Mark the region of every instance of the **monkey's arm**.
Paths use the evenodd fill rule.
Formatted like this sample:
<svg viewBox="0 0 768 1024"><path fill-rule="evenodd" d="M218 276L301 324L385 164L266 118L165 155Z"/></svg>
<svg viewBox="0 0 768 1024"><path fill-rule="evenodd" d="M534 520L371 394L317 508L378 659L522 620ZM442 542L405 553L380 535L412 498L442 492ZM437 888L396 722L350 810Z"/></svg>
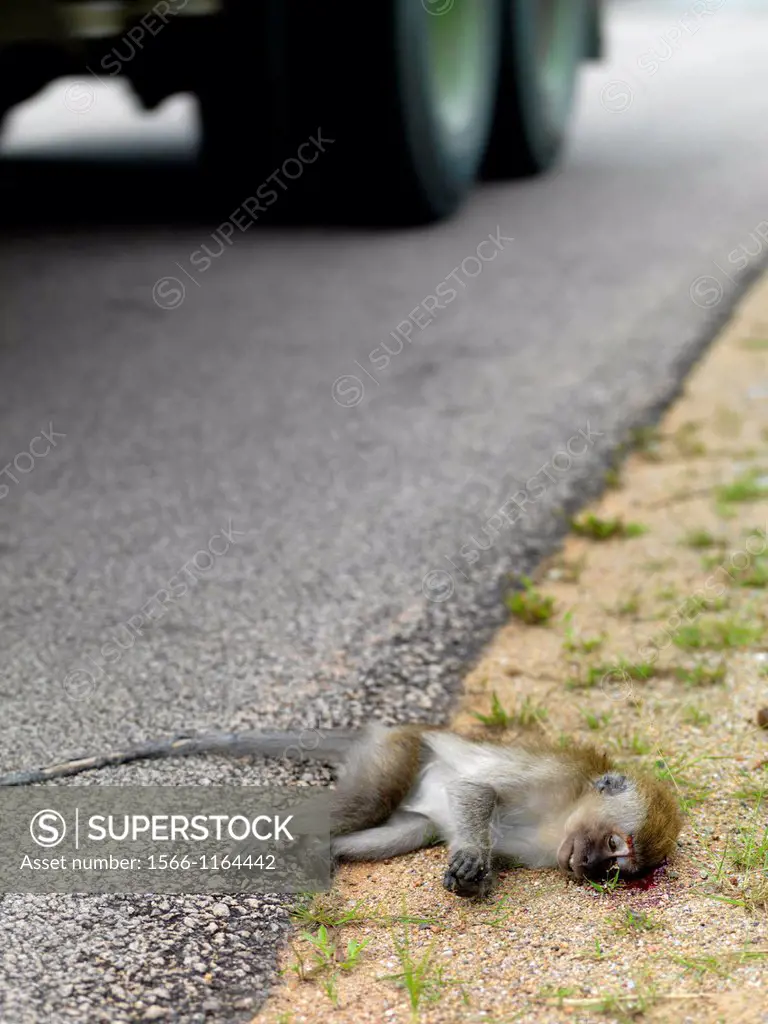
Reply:
<svg viewBox="0 0 768 1024"><path fill-rule="evenodd" d="M448 785L447 792L451 824L447 834L449 845L449 864L443 881L444 887L461 895L483 895L490 883L491 867L491 822L497 799L496 791L489 785L457 778Z"/></svg>
<svg viewBox="0 0 768 1024"><path fill-rule="evenodd" d="M360 732L356 729L334 729L320 735L318 742L311 746L304 738L307 731L228 733L213 733L196 736L179 736L167 740L153 741L131 748L113 751L54 764L43 768L13 772L0 776L0 786L18 786L34 784L102 768L138 761L211 753L218 753L233 757L250 755L273 758L311 759L336 763L344 759Z"/></svg>

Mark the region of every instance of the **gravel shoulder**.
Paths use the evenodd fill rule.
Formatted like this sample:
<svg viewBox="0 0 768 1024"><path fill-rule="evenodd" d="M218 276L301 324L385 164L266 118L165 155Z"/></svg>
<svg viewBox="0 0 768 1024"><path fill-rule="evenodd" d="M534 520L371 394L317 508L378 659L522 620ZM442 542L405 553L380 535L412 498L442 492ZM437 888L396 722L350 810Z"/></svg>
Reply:
<svg viewBox="0 0 768 1024"><path fill-rule="evenodd" d="M453 725L470 736L489 733L474 715L492 715L494 702L509 714L508 735L544 733L555 740L592 742L629 764L641 764L670 779L687 814L677 854L646 886L599 891L565 881L552 871L508 871L486 903L465 903L441 889L444 852L435 848L383 864L344 866L331 893L318 896L304 907L282 960L283 980L253 1023L345 1022L550 1021L766 1021L768 945L768 833L763 795L768 785L768 733L757 724L758 711L768 705L768 458L768 281L761 281L744 297L722 334L689 378L682 395L657 428L636 432L632 453L608 475L605 496L577 518L587 536L571 531L559 553L542 566L523 607L543 607L543 620L531 625L512 614L467 677Z"/></svg>

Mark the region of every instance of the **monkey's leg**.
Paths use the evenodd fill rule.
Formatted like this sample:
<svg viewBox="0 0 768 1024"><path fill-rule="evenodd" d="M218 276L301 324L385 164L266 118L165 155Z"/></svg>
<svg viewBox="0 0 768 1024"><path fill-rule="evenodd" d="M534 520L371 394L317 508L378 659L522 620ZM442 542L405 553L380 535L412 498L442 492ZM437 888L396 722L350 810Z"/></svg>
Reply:
<svg viewBox="0 0 768 1024"><path fill-rule="evenodd" d="M387 823L411 788L419 768L421 741L419 731L405 728L389 729L379 725L368 727L349 751L331 799L331 835L336 836L357 832Z"/></svg>
<svg viewBox="0 0 768 1024"><path fill-rule="evenodd" d="M449 835L449 863L443 879L443 887L461 896L482 896L487 892L491 881L491 821L496 801L496 794L493 788L487 785L459 779L448 785L447 790L450 815L452 823Z"/></svg>
<svg viewBox="0 0 768 1024"><path fill-rule="evenodd" d="M332 858L340 860L384 860L413 851L429 844L434 834L434 828L425 816L411 812L400 811L395 813L384 825L335 837L331 844Z"/></svg>

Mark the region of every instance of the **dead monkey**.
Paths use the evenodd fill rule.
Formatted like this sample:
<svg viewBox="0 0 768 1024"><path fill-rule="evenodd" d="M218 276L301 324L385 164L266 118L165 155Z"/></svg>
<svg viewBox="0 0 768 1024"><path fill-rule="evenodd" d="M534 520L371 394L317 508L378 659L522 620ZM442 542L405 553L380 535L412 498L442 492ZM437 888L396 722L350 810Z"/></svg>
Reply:
<svg viewBox="0 0 768 1024"><path fill-rule="evenodd" d="M490 886L493 858L512 858L529 868L556 867L571 878L600 880L615 871L624 879L640 876L660 864L674 850L682 821L675 796L663 783L647 775L620 773L607 756L588 746L568 750L545 744L474 742L438 727L412 725L390 728L374 724L363 730L332 730L311 750L301 745L299 733L214 734L164 741L0 778L0 785L23 785L129 761L211 752L344 762L332 799L331 848L334 860L384 860L440 841L448 844L448 864L443 881L446 888L462 896L483 895Z"/></svg>
<svg viewBox="0 0 768 1024"><path fill-rule="evenodd" d="M659 864L674 850L682 822L676 799L662 783L648 776L620 774L606 756L586 746L565 750L549 745L509 745L470 741L447 731L418 727L386 728L373 726L352 747L332 800L332 853L339 860L380 860L409 852L440 840L448 843L448 865L442 884L461 896L482 895L489 887L493 858L511 858L529 868L555 867L574 878L602 879L616 870L625 879L643 874Z"/></svg>

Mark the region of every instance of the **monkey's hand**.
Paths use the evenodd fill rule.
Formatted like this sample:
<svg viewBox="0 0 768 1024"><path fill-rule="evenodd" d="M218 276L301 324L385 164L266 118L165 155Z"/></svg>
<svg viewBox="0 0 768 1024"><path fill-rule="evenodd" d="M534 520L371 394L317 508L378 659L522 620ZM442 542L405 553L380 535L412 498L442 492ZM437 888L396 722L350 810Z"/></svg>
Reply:
<svg viewBox="0 0 768 1024"><path fill-rule="evenodd" d="M451 853L447 870L443 879L443 884L446 889L462 897L470 897L485 896L491 884L491 872L490 857L479 848L465 848L458 849Z"/></svg>

